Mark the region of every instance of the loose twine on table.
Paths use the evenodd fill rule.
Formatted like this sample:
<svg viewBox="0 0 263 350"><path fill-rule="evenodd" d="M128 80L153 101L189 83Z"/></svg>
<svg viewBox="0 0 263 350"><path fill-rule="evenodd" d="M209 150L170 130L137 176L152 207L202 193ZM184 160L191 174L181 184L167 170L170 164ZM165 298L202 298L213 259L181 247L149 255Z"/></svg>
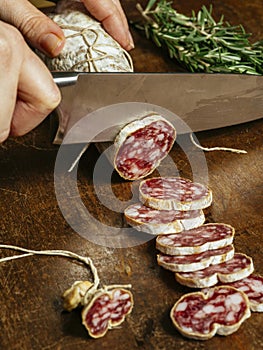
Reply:
<svg viewBox="0 0 263 350"><path fill-rule="evenodd" d="M224 147L213 147L207 148L209 147L204 147L200 145L194 140L193 133L191 133L190 136L191 141L194 145L196 147L206 152L215 151L226 151L234 153L243 154L247 154L247 151L239 149L230 148Z"/></svg>
<svg viewBox="0 0 263 350"><path fill-rule="evenodd" d="M73 252L65 250L33 250L20 247L12 245L0 244L0 249L6 249L18 251L25 253L25 254L16 255L2 258L0 258L0 263L1 263L17 259L31 256L35 255L50 256L58 256L67 258L82 262L85 265L89 267L92 273L93 277L93 283L92 287L87 290L83 298L82 304L85 305L89 302L90 298L98 291L106 292L112 289L117 288L129 288L133 287L129 284L125 285L112 284L114 285L105 285L99 288L100 280L97 269L94 264L91 258L79 255Z"/></svg>

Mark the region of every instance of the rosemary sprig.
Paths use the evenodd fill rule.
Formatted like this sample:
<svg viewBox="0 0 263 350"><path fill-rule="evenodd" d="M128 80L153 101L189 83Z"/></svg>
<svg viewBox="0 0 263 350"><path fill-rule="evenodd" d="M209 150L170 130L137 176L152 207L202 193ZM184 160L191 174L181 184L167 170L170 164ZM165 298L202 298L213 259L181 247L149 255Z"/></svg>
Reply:
<svg viewBox="0 0 263 350"><path fill-rule="evenodd" d="M165 0L150 0L144 10L140 4L136 5L142 17L142 23L136 24L136 27L144 31L147 38L152 40L158 47L167 47L169 55L191 72L228 73L242 73L258 75L263 74L263 40L252 44L249 40L250 34L247 34L242 25L236 26L232 26L227 22L225 22L223 15L217 23L212 15L212 5L208 10L204 5L196 15L193 10L191 18L177 12L172 6L172 3Z"/></svg>

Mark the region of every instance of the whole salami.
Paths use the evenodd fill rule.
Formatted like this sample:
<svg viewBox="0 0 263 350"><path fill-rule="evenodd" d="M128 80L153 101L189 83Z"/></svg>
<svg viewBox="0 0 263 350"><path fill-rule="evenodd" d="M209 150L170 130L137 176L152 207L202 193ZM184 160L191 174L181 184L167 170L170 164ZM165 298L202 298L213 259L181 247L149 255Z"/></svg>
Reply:
<svg viewBox="0 0 263 350"><path fill-rule="evenodd" d="M203 209L211 205L212 199L212 191L207 187L201 184L193 182L190 180L179 177L158 177L147 179L141 182L139 189L140 200L145 205L158 210L190 210Z"/></svg>
<svg viewBox="0 0 263 350"><path fill-rule="evenodd" d="M222 286L209 289L207 294L200 292L189 293L180 298L174 305L170 312L170 316L174 325L178 331L186 337L201 340L206 340L211 338L217 333L221 335L228 335L238 330L242 323L251 315L247 296L242 292L230 286Z"/></svg>
<svg viewBox="0 0 263 350"><path fill-rule="evenodd" d="M145 177L153 172L163 159L167 156L173 145L176 138L176 131L173 125L160 115L158 114L150 114L141 119L131 122L122 129L117 136L114 143L115 153L113 163L114 161L114 167L121 177L128 180L137 180Z"/></svg>
<svg viewBox="0 0 263 350"><path fill-rule="evenodd" d="M124 215L126 220L129 225L140 231L155 235L181 232L181 231L197 227L203 224L205 220L204 214L202 210L184 211L173 210L169 211L161 211L149 208L145 206L141 203L137 203L131 205L124 210Z"/></svg>
<svg viewBox="0 0 263 350"><path fill-rule="evenodd" d="M100 23L89 15L81 1L71 0L64 0L58 2L56 9L56 13L49 14L49 17L61 27L64 33L66 40L64 47L61 52L57 57L53 58L48 57L39 52L38 53L50 70L61 71L99 72L133 72L133 67L132 60L130 56L102 27Z"/></svg>

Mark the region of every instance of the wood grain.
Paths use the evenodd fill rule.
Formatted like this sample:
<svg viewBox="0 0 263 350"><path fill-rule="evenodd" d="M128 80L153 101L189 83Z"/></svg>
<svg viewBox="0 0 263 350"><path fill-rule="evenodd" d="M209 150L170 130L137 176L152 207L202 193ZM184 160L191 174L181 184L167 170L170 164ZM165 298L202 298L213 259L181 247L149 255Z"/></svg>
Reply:
<svg viewBox="0 0 263 350"><path fill-rule="evenodd" d="M49 118L39 127L24 137L9 140L0 146L0 231L1 243L12 244L34 249L64 249L92 257L104 284L121 283L132 283L135 303L134 310L120 328L107 333L104 338L95 340L89 338L81 322L79 310L68 313L63 311L60 296L74 281L91 278L90 272L80 264L59 257L33 257L6 263L0 265L0 287L1 291L0 308L0 348L6 350L37 350L124 349L225 350L254 350L263 348L262 314L254 313L234 335L226 337L217 336L206 342L187 340L174 329L169 318L169 312L174 302L190 289L179 285L171 272L166 271L157 265L154 239L126 249L100 246L74 232L61 213L54 190L54 169L58 147L51 143ZM263 155L263 121L259 120L233 127L197 133L198 140L205 147L222 146L246 149L248 153L244 155L221 152L205 153L209 177L209 183L214 195L213 205L206 211L207 222L225 222L236 227L235 250L253 256L256 272L263 274L262 260L263 190L262 181ZM91 146L80 162L77 179L80 195L88 211L96 221L86 228L94 240L101 234L101 222L108 226L107 232L125 224L120 212L132 196L130 183L123 181L114 173L112 177L112 189L117 199L112 196L103 173L97 180L99 191L106 201L114 203L116 210L101 204L94 190L92 173L98 157L95 147ZM263 2L259 1L212 0L216 17L224 13L227 20L234 24L242 23L255 39L263 38ZM136 47L132 53L136 71L177 71L181 70L161 50L157 49L137 32L133 30ZM181 176L192 178L192 171L187 157L179 146L175 144L171 155ZM208 5L209 1L173 1L179 11L190 14L191 9L198 10L202 4ZM123 5L129 18L134 20L137 16L135 8L136 1L122 1ZM165 173L170 174L172 165L168 161L162 168ZM1 257L15 253L1 250ZM195 156L196 148L190 147L188 151ZM73 199L68 210L78 212L77 208L72 207ZM67 177L68 184L71 179Z"/></svg>

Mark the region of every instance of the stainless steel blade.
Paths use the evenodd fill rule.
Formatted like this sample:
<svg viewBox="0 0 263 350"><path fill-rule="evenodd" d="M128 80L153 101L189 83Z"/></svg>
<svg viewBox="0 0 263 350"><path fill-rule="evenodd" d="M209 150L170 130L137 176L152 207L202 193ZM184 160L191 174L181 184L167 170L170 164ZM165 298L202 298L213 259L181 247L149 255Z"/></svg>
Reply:
<svg viewBox="0 0 263 350"><path fill-rule="evenodd" d="M74 137L68 137L67 142L93 142L112 141L120 129L130 121L143 117L148 113L155 112L160 113L175 125L179 134L191 131L199 131L223 127L258 119L263 117L263 76L219 74L157 73L88 73L79 75L75 86L66 87L62 89L61 118L61 131L66 136L74 125ZM76 127L82 119L81 126Z"/></svg>

